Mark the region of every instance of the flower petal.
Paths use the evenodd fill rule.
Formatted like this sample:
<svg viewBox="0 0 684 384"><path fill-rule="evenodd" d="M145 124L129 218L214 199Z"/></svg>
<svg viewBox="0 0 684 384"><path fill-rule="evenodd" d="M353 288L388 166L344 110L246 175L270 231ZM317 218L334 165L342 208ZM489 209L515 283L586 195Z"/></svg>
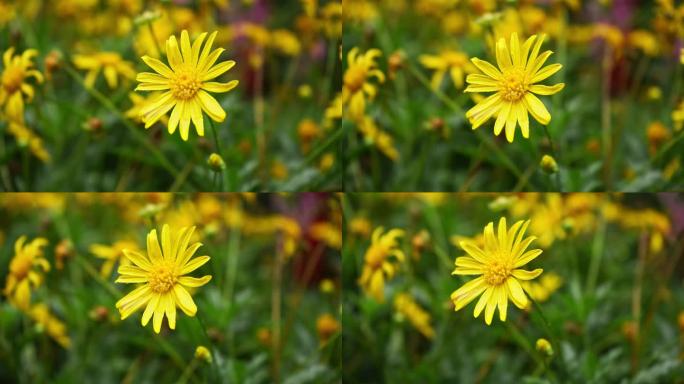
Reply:
<svg viewBox="0 0 684 384"><path fill-rule="evenodd" d="M178 283L187 287L189 287L193 288L200 287L206 284L212 279L212 275L207 275L200 278L196 278L187 276L182 276L178 278Z"/></svg>
<svg viewBox="0 0 684 384"><path fill-rule="evenodd" d="M231 61L226 61L219 64L215 66L210 69L201 77L200 81L207 81L215 78L221 75L232 68L235 64L235 61L229 60Z"/></svg>
<svg viewBox="0 0 684 384"><path fill-rule="evenodd" d="M220 122L224 121L226 114L218 102L210 95L204 90L200 90L197 95L198 95L201 107L209 116L213 121Z"/></svg>
<svg viewBox="0 0 684 384"><path fill-rule="evenodd" d="M539 276L543 271L544 270L539 268L532 271L529 271L520 269L516 269L512 271L512 275L516 278L520 280L531 280Z"/></svg>
<svg viewBox="0 0 684 384"><path fill-rule="evenodd" d="M203 83L201 88L209 92L220 93L228 92L237 86L239 82L238 80L234 80L227 83L209 82Z"/></svg>
<svg viewBox="0 0 684 384"><path fill-rule="evenodd" d="M199 257L192 259L182 267L180 274L180 275L184 275L190 273L203 265L210 260L210 256L199 256Z"/></svg>
<svg viewBox="0 0 684 384"><path fill-rule="evenodd" d="M173 71L165 64L159 60L148 56L143 56L142 59L147 65L166 78L170 78L174 76Z"/></svg>
<svg viewBox="0 0 684 384"><path fill-rule="evenodd" d="M191 296L183 286L176 284L173 291L175 298L176 303L181 310L188 316L195 316L197 309L196 305L193 300Z"/></svg>
<svg viewBox="0 0 684 384"><path fill-rule="evenodd" d="M152 266L150 262L147 257L137 252L125 249L123 251L124 256L136 265L142 269L146 271L151 270Z"/></svg>

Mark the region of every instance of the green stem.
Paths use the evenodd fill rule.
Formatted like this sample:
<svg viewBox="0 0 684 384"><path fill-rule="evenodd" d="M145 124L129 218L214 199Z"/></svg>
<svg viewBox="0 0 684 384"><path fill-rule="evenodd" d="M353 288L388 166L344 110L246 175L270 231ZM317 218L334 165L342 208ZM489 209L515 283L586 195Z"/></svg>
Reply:
<svg viewBox="0 0 684 384"><path fill-rule="evenodd" d="M197 366L197 362L198 360L197 358L193 358L193 360L187 365L177 383L180 384L186 384L189 379Z"/></svg>
<svg viewBox="0 0 684 384"><path fill-rule="evenodd" d="M90 263L84 257L77 253L75 256L76 261L81 265L88 275L89 275L105 289L114 299L118 299L120 296L120 292L110 283L103 278Z"/></svg>
<svg viewBox="0 0 684 384"><path fill-rule="evenodd" d="M562 364L563 360L561 347L555 334L552 330L550 324L547 319L541 307L536 300L529 296L528 297L533 304L535 311L539 314L539 318L542 320L542 324L545 332L547 333L549 340L552 345L554 351L558 356L561 362L560 366L564 366Z"/></svg>
<svg viewBox="0 0 684 384"><path fill-rule="evenodd" d="M606 226L604 217L600 216L592 247L592 252L589 269L587 276L586 288L586 292L592 294L595 290L598 279L600 266L604 251Z"/></svg>
<svg viewBox="0 0 684 384"><path fill-rule="evenodd" d="M207 345L211 352L214 358L214 360L211 365L212 365L212 372L216 379L220 376L216 366L217 362L215 357L217 356L216 351L206 329L205 323L204 322L202 316L198 310L195 316L201 328L206 341Z"/></svg>
<svg viewBox="0 0 684 384"><path fill-rule="evenodd" d="M427 78L410 63L407 63L407 68L415 78L429 90L443 103L450 108L457 114L463 116L465 113L462 108L450 99L450 98L440 91L432 88ZM480 130L474 130L476 136L488 147L489 147L504 165L506 167L518 178L522 177L522 173L520 170L505 152L500 149L495 143Z"/></svg>
<svg viewBox="0 0 684 384"><path fill-rule="evenodd" d="M160 163L163 168L164 168L175 177L178 177L179 172L162 153L158 150L156 146L151 143L125 116L125 115L114 106L111 101L96 89L86 86L82 77L69 65L65 64L64 68L69 75L80 84L81 84L86 91L107 109L119 118L123 124L127 127L135 139L145 146Z"/></svg>
<svg viewBox="0 0 684 384"><path fill-rule="evenodd" d="M216 149L216 154L217 152L220 156L224 156L223 155L219 142L217 131L214 124L213 120L210 118L208 118L209 124L211 128Z"/></svg>
<svg viewBox="0 0 684 384"><path fill-rule="evenodd" d="M558 157L555 149L555 145L551 135L550 134L548 126L544 125L544 130L548 140L551 149L550 151L552 156L556 162L560 162ZM558 171L553 174L548 175L553 178L558 192L562 192L562 188L561 177L560 175L561 171L560 167L558 167Z"/></svg>

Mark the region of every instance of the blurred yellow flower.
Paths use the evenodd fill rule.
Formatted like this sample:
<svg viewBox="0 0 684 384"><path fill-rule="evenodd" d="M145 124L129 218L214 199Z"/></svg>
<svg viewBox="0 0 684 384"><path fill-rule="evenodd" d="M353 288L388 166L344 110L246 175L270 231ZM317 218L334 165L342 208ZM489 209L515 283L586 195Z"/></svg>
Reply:
<svg viewBox="0 0 684 384"><path fill-rule="evenodd" d="M51 157L43 145L43 140L36 134L22 123L10 120L7 132L14 136L20 146L28 148L33 155L45 163L51 163Z"/></svg>
<svg viewBox="0 0 684 384"><path fill-rule="evenodd" d="M160 332L163 319L166 315L170 329L175 329L176 323L176 306L189 316L195 316L197 308L190 294L186 288L194 288L202 286L209 282L213 276L208 275L198 278L190 277L185 275L194 271L209 261L210 256L201 256L193 259L193 255L202 244L198 242L191 245L189 243L196 227L185 227L173 233L166 224L162 227L161 236L161 249L157 235L157 231L153 229L147 236L147 255L126 249L122 252L134 265L118 267L120 276L115 282L124 283L143 284L115 303L120 312L122 320L128 317L135 312L145 306L141 322L145 327L154 314L153 326L155 333Z"/></svg>
<svg viewBox="0 0 684 384"><path fill-rule="evenodd" d="M525 281L521 283L523 289L527 292L530 297L539 302L547 301L550 296L562 286L563 280L557 273L549 272L540 277L538 281Z"/></svg>
<svg viewBox="0 0 684 384"><path fill-rule="evenodd" d="M106 278L110 277L114 266L117 262L121 265L130 265L130 261L125 256L123 252L126 248L131 251L140 252L136 242L128 240L118 240L111 245L97 244L92 244L89 248L89 250L94 256L105 260L100 269L100 273L102 277Z"/></svg>
<svg viewBox="0 0 684 384"><path fill-rule="evenodd" d="M371 49L364 53L360 54L358 48L354 47L350 51L347 56L348 67L345 72L343 78L342 103L349 106L349 115L350 119L356 121L362 118L365 112L366 103L366 99L373 99L377 92L375 85L370 83L371 78L375 78L382 84L385 80L385 76L377 67L376 58L383 54L379 49Z"/></svg>
<svg viewBox="0 0 684 384"><path fill-rule="evenodd" d="M42 330L64 348L70 348L71 344L71 340L67 333L66 326L64 323L51 313L47 305L42 303L38 303L30 308L28 314L42 329Z"/></svg>
<svg viewBox="0 0 684 384"><path fill-rule="evenodd" d="M152 100L141 112L147 129L173 108L168 125L168 131L172 135L179 126L181 138L187 142L191 120L199 136L204 136L203 110L213 121L222 122L225 118L226 114L219 103L208 92L222 93L230 91L238 85L238 81L234 80L227 83L209 82L235 66L235 61L227 61L214 65L224 49L211 50L217 32L212 33L202 48L207 33L202 33L191 46L187 30L183 30L180 39L180 50L175 36L171 36L166 43L166 53L170 67L159 60L148 56L143 56L142 60L158 73L143 72L138 74L136 78L140 83L135 91L166 91Z"/></svg>
<svg viewBox="0 0 684 384"><path fill-rule="evenodd" d="M132 64L122 59L121 54L114 52L100 52L92 54L87 54L75 55L73 59L74 65L79 69L88 71L84 81L85 85L91 89L94 85L100 71L103 71L105 79L109 87L113 89L118 86L118 76L128 79L133 79L135 76L135 71Z"/></svg>
<svg viewBox="0 0 684 384"><path fill-rule="evenodd" d="M523 238L530 221L518 221L507 231L506 219L502 217L498 225L498 234L494 233L494 223L490 222L484 229L484 247L480 248L475 243L465 240L460 245L468 255L456 258L453 275L480 275L452 293L451 299L454 303L456 311L460 310L476 298L481 296L474 310L474 316L478 317L484 309L486 325L490 325L495 311L498 307L500 320L505 322L509 298L518 308L523 309L527 306L528 299L519 281L533 280L542 273L543 269L537 269L530 271L519 269L542 254L542 250L536 249L526 251L528 247L536 238L534 236Z"/></svg>
<svg viewBox="0 0 684 384"><path fill-rule="evenodd" d="M385 280L393 277L398 268L398 264L389 258L392 257L397 261L402 262L406 259L404 252L398 247L397 239L404 235L404 231L400 229L392 229L383 235L384 227L378 227L373 232L370 246L365 253L364 264L362 272L358 282L366 294L380 302L384 302L384 290Z"/></svg>
<svg viewBox="0 0 684 384"><path fill-rule="evenodd" d="M519 123L523 137L529 138L529 125L528 112L541 124L546 125L550 122L551 116L543 103L535 94L544 95L553 95L564 88L564 82L550 86L535 84L551 76L562 68L562 64L552 64L542 68L552 51L539 52L545 36L532 35L521 47L516 32L510 37L510 48L507 44L505 39L499 39L496 45L496 57L498 69L489 63L477 58L472 59L473 64L481 70L484 74L470 74L466 79L469 85L464 92L496 92L466 112L466 116L475 130L495 115L497 115L493 133L498 136L505 126L507 141L513 142L517 124Z"/></svg>
<svg viewBox="0 0 684 384"><path fill-rule="evenodd" d="M3 70L1 79L0 96L0 106L4 106L5 119L24 124L24 95L26 95L26 101L31 102L35 93L33 87L26 82L31 76L39 83L43 82L43 75L33 67L32 59L39 54L35 49L29 49L25 51L20 55L13 56L15 47L10 47L3 53Z"/></svg>
<svg viewBox="0 0 684 384"><path fill-rule="evenodd" d="M470 62L466 54L455 50L445 50L436 55L420 55L419 60L424 67L434 71L431 81L431 86L434 90L438 89L442 82L444 75L448 72L456 88L459 89L463 88L463 82L465 74L476 72L476 70Z"/></svg>
<svg viewBox="0 0 684 384"><path fill-rule="evenodd" d="M146 97L138 94L134 92L129 92L129 98L133 105L125 112L125 116L139 123L144 123L142 116L142 110L154 100L159 97L160 94L156 92L150 94ZM168 116L164 115L159 120L164 124L168 124Z"/></svg>
<svg viewBox="0 0 684 384"><path fill-rule="evenodd" d="M326 313L319 316L316 321L316 327L319 339L321 344L325 343L334 335L339 331L341 327L339 322L329 313Z"/></svg>
<svg viewBox="0 0 684 384"><path fill-rule="evenodd" d="M3 293L7 297L9 302L18 308L26 311L30 307L31 292L31 288L35 288L41 285L43 280L43 272L50 271L50 265L44 256L43 249L48 243L47 239L39 237L26 244L27 236L22 236L15 242L14 249L14 256L10 262L5 287Z"/></svg>
<svg viewBox="0 0 684 384"><path fill-rule="evenodd" d="M400 293L395 296L394 303L395 311L402 315L422 334L429 339L434 338L434 330L430 323L431 323L431 317L429 313L419 306L409 294L405 293Z"/></svg>

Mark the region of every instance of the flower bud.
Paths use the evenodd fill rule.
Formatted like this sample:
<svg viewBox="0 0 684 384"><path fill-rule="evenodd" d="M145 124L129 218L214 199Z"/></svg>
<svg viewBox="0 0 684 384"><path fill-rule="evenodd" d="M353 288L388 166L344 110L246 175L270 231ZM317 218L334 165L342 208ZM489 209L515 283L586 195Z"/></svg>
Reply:
<svg viewBox="0 0 684 384"><path fill-rule="evenodd" d="M553 174L557 172L558 172L559 169L557 164L555 160L552 156L548 155L544 155L541 160L540 165L543 171L549 174Z"/></svg>
<svg viewBox="0 0 684 384"><path fill-rule="evenodd" d="M536 350L544 355L549 357L553 355L553 349L549 341L543 338L541 338L536 341Z"/></svg>
<svg viewBox="0 0 684 384"><path fill-rule="evenodd" d="M225 169L225 163L221 156L216 153L212 153L209 157L207 161L208 164L211 169L217 172L221 171Z"/></svg>

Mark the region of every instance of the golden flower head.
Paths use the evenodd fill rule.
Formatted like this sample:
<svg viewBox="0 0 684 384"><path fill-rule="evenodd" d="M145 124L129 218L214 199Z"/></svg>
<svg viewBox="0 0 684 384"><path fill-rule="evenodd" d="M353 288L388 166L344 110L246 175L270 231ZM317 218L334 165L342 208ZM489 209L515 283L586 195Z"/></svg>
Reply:
<svg viewBox="0 0 684 384"><path fill-rule="evenodd" d="M518 308L523 309L527 306L528 299L519 281L533 280L542 273L542 269L537 269L530 271L519 269L543 253L541 249L526 250L536 237L523 238L530 222L518 221L508 230L505 218L501 218L498 225L498 230L495 235L494 223L490 222L484 229L484 246L481 247L468 239L461 242L461 247L468 255L456 258L453 275L480 275L452 293L451 299L454 303L456 311L460 310L476 298L481 296L474 309L474 316L478 317L484 309L485 315L485 322L490 325L495 311L498 307L500 320L505 322L509 298Z"/></svg>
<svg viewBox="0 0 684 384"><path fill-rule="evenodd" d="M26 50L20 55L14 55L14 47L11 47L3 53L3 69L0 86L0 106L5 105L5 114L8 119L16 122L23 123L24 119L23 115L24 109L24 94L26 97L26 101L31 102L35 93L33 87L26 81L32 76L38 83L42 83L44 79L42 74L34 68L33 58L38 55L38 51L31 49Z"/></svg>
<svg viewBox="0 0 684 384"><path fill-rule="evenodd" d="M21 236L15 243L14 249L15 253L9 265L9 271L3 293L7 296L10 302L18 308L26 311L30 307L31 289L40 286L43 280L43 272L50 271L50 265L44 256L43 249L49 242L44 238L37 238L26 244L27 236Z"/></svg>
<svg viewBox="0 0 684 384"><path fill-rule="evenodd" d="M342 100L343 104L349 103L349 114L351 119L356 120L361 119L365 111L366 99L373 99L377 92L377 88L369 81L374 77L382 84L385 80L385 76L377 67L376 58L383 54L379 49L371 49L364 53L360 54L358 48L354 47L349 52L347 56L348 67L345 72L343 78L343 83Z"/></svg>
<svg viewBox="0 0 684 384"><path fill-rule="evenodd" d="M230 91L238 85L238 81L234 80L227 83L210 82L236 65L234 61L227 61L214 65L224 49L220 48L210 51L217 32L212 33L202 47L207 33L201 33L191 46L188 32L183 29L180 39L180 49L175 35L166 40L166 52L169 66L157 59L145 55L141 59L157 73L144 72L138 74L136 78L139 84L135 91L165 91L154 99L141 111L146 128L150 127L165 114L172 110L168 125L169 134L173 134L178 126L182 140L188 140L190 123L192 122L199 136L204 136L203 110L214 121L221 122L225 119L226 113L216 99L207 92L223 93Z"/></svg>
<svg viewBox="0 0 684 384"><path fill-rule="evenodd" d="M186 276L209 261L209 256L192 257L202 243L189 244L196 227L186 227L178 231L171 231L168 225L163 225L161 233L161 248L157 235L157 231L153 229L147 236L147 255L126 249L122 252L134 264L117 268L120 275L116 282L123 283L143 284L115 303L120 312L122 320L145 306L141 322L144 327L153 317L153 326L156 333L160 332L163 319L166 315L170 329L175 329L176 321L176 306L189 316L195 316L197 308L187 288L196 288L204 285L210 281L212 276L208 275L198 278Z"/></svg>
<svg viewBox="0 0 684 384"><path fill-rule="evenodd" d="M105 79L109 87L113 89L119 85L118 78L120 76L126 79L133 79L135 75L135 71L132 64L124 60L119 53L113 52L99 52L94 54L82 55L75 55L73 59L74 64L77 68L88 71L84 82L87 87L92 88L100 71L103 71Z"/></svg>
<svg viewBox="0 0 684 384"><path fill-rule="evenodd" d="M404 236L404 231L400 229L392 229L383 235L384 227L378 227L373 231L371 245L367 250L365 254L363 270L358 282L365 292L377 301L384 302L384 289L385 279L392 278L398 269L398 264L393 261L403 262L406 258L402 250L398 247L397 239Z"/></svg>
<svg viewBox="0 0 684 384"><path fill-rule="evenodd" d="M487 62L474 57L471 61L484 74L469 74L466 79L469 85L464 92L495 92L466 112L466 116L475 130L495 115L494 133L498 136L505 127L507 140L513 143L516 127L519 123L523 137L529 138L529 125L528 112L541 124L546 125L550 122L551 116L541 100L534 95L552 95L564 89L564 82L550 86L535 84L550 77L562 68L562 64L553 64L542 67L553 51L539 52L545 36L532 35L521 46L517 34L513 33L510 38L508 46L505 39L499 39L496 45L496 59L498 68Z"/></svg>

